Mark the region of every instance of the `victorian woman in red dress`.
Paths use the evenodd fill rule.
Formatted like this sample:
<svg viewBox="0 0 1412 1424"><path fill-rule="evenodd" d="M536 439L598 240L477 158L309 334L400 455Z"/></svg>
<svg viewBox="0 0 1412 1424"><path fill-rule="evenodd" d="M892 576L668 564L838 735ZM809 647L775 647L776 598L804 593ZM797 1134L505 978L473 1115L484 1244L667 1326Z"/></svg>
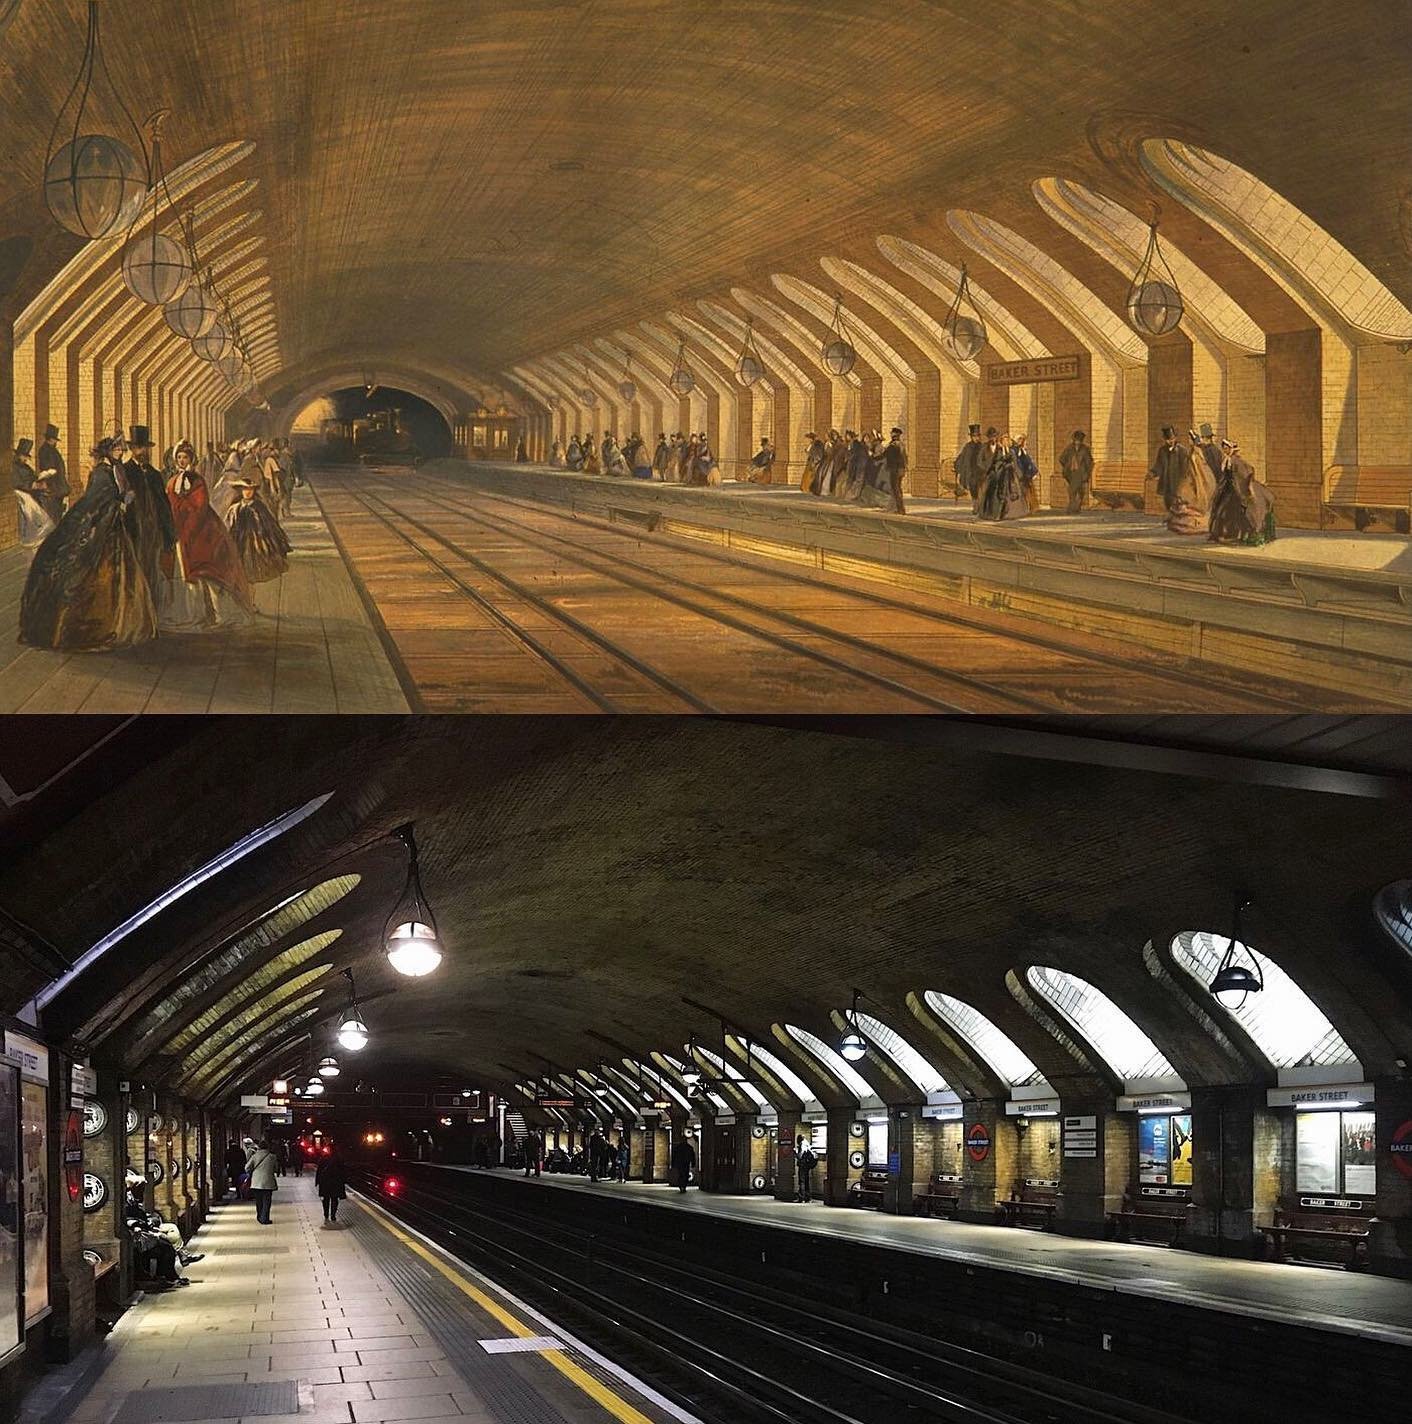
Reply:
<svg viewBox="0 0 1412 1424"><path fill-rule="evenodd" d="M210 626L218 622L228 622L254 609L250 587L232 536L210 504L206 482L197 471L195 449L184 441L173 451L177 472L167 481L166 492L171 506L177 541L177 585L180 590L169 611L171 625Z"/></svg>

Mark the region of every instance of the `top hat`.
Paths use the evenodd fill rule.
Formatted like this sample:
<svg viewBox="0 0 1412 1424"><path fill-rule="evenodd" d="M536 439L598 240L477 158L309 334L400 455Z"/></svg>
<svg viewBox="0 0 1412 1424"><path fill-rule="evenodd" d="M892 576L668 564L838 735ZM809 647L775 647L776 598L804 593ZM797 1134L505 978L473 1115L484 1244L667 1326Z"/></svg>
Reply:
<svg viewBox="0 0 1412 1424"><path fill-rule="evenodd" d="M992 439L997 437L999 433L996 427L992 426L988 426L986 432L987 439Z"/></svg>
<svg viewBox="0 0 1412 1424"><path fill-rule="evenodd" d="M890 431L890 436L900 436L903 432L902 428L898 427L892 427Z"/></svg>
<svg viewBox="0 0 1412 1424"><path fill-rule="evenodd" d="M28 438L21 438L17 443L15 449L16 456L23 458L29 456L33 450L34 446L33 441Z"/></svg>
<svg viewBox="0 0 1412 1424"><path fill-rule="evenodd" d="M971 423L968 428L971 435L975 435L980 434L981 430L979 423Z"/></svg>
<svg viewBox="0 0 1412 1424"><path fill-rule="evenodd" d="M228 481L229 487L257 490L260 487L258 483L247 478L238 477Z"/></svg>
<svg viewBox="0 0 1412 1424"><path fill-rule="evenodd" d="M44 438L48 440L58 440L60 433L60 429L55 425L50 423L45 426Z"/></svg>
<svg viewBox="0 0 1412 1424"><path fill-rule="evenodd" d="M134 424L129 428L128 443L133 449L149 448L152 444L149 428L143 425Z"/></svg>
<svg viewBox="0 0 1412 1424"><path fill-rule="evenodd" d="M1176 432L1173 426L1167 425L1161 426L1161 434L1163 439L1172 439L1176 437Z"/></svg>

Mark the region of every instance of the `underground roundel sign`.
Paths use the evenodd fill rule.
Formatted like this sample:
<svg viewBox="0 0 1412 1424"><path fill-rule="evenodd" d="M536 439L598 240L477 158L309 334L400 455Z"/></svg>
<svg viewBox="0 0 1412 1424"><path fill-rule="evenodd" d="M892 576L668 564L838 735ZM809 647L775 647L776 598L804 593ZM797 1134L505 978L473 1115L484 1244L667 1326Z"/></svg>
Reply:
<svg viewBox="0 0 1412 1424"><path fill-rule="evenodd" d="M1394 1164L1400 1173L1408 1179L1412 1179L1412 1120L1406 1120L1393 1133L1390 1146L1390 1150Z"/></svg>
<svg viewBox="0 0 1412 1424"><path fill-rule="evenodd" d="M88 1214L98 1211L108 1200L109 1190L103 1178L93 1173L85 1173L83 1179L83 1211Z"/></svg>
<svg viewBox="0 0 1412 1424"><path fill-rule="evenodd" d="M967 1152L971 1160L978 1163L983 1162L988 1157L991 1147L991 1136L987 1127L982 1123L976 1123L968 1130L966 1144Z"/></svg>

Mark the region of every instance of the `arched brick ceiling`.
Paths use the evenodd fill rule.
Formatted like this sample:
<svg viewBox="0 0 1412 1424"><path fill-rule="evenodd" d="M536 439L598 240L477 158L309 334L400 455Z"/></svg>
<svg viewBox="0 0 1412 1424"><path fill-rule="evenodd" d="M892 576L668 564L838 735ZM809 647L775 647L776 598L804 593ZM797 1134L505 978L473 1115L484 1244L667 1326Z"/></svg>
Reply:
<svg viewBox="0 0 1412 1424"><path fill-rule="evenodd" d="M1412 1054L1406 1017L1386 1014L1389 1001L1412 1002L1412 960L1373 917L1378 890L1407 876L1412 814L1407 747L1378 719L1172 720L1141 729L1154 750L1129 767L1103 765L1106 743L1067 733L1047 752L1051 728L933 720L785 725L711 720L329 718L294 722L273 739L257 720L206 719L156 748L141 727L106 744L116 770L0 869L0 920L74 956L248 831L321 794L331 798L303 823L216 875L127 936L45 1009L45 1032L75 1036L100 1061L164 1082L232 1092L307 1011L322 1034L345 1001L340 967L353 965L375 1039L358 1074L387 1084L448 1075L491 1083L537 1072L541 1055L566 1068L590 1068L612 1055L600 1034L629 1054L676 1053L690 1032L711 1045L719 1026L683 1001L689 995L764 1044L776 1024L793 1023L828 1040L855 984L877 1001L869 1010L918 1042L907 996L949 992L994 1020L1056 1084L1082 1070L1021 1008L1006 978L1037 962L1084 977L1124 1006L1188 1082L1231 1081L1232 1050L1201 1028L1202 1015L1147 969L1143 944L1227 924L1236 866L1256 903L1246 930L1319 1004L1371 1073ZM379 937L404 876L402 854L386 833L412 819L449 958L433 980L399 981L382 960ZM1235 754L1275 748L1322 763L1339 760L1395 772L1382 800L1259 783L1238 755L1212 775L1166 770L1181 744ZM0 945L8 1010L36 991L37 963ZM299 892L355 874L357 885L295 914ZM338 929L313 955L296 946Z"/></svg>
<svg viewBox="0 0 1412 1424"><path fill-rule="evenodd" d="M1371 0L1353 0L1312 24L1293 23L1287 0L1178 0L1141 9L1068 0L978 6L971 0L901 0L871 8L845 0L352 0L250 0L234 10L173 0L103 0L102 25L108 64L137 108L174 107L166 138L174 162L224 142L250 140L284 367L297 382L311 362L374 352L413 364L420 350L463 373L494 373L701 297L724 295L748 271L804 269L865 230L924 243L949 208L985 213L993 193L1024 194L1038 176L1093 178L1105 152L1129 152L1140 138L1170 133L1230 157L1310 214L1405 301L1412 300L1412 276L1399 222L1412 132L1412 88L1390 56L1407 52L1412 11ZM55 236L36 198L46 139L81 54L85 7L76 0L24 0L5 37L9 85L0 184L0 233L39 240L9 302L22 304L77 247Z"/></svg>

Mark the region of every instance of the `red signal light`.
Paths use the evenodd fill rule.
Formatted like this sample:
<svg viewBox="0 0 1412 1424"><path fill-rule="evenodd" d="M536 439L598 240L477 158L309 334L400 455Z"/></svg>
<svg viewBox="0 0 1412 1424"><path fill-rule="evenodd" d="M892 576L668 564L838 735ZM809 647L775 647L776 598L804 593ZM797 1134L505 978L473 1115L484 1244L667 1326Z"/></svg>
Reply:
<svg viewBox="0 0 1412 1424"><path fill-rule="evenodd" d="M389 1195L395 1195L400 1191L401 1186L400 1180L395 1177L390 1177L384 1179L383 1187L385 1192Z"/></svg>

